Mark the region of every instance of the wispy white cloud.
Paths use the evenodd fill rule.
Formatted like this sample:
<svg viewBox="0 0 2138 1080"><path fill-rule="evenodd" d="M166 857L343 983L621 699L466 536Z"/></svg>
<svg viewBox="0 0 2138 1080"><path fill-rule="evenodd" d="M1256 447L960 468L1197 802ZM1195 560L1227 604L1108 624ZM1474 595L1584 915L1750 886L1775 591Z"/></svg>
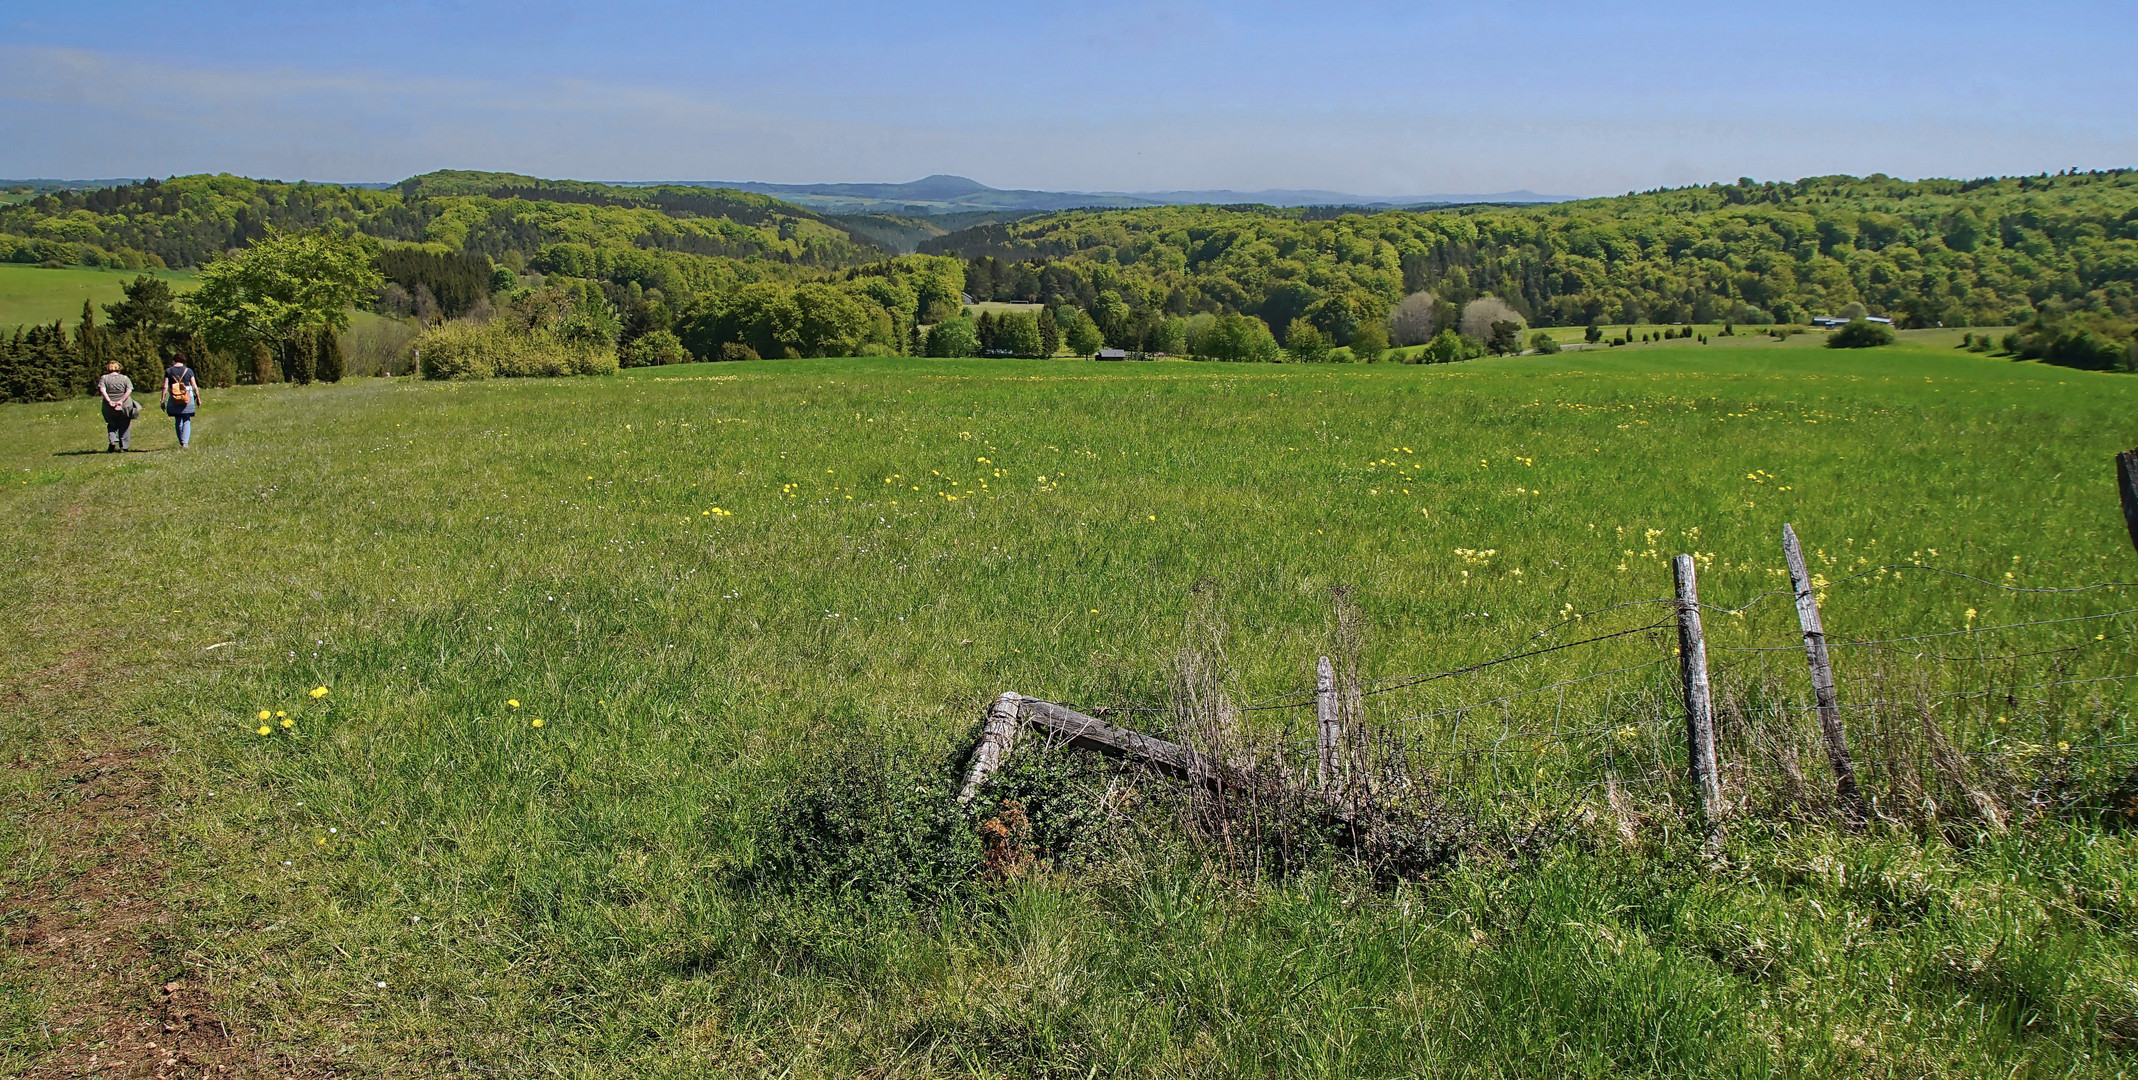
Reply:
<svg viewBox="0 0 2138 1080"><path fill-rule="evenodd" d="M1156 70L1151 94L1070 98L1025 108L917 108L910 89L728 93L697 84L576 77L414 74L378 67L190 65L77 48L0 46L0 175L155 175L206 170L316 179L391 180L440 167L479 168L596 179L896 180L954 171L1000 186L1117 190L1312 187L1376 194L1527 189L1586 194L1749 175L1771 178L1830 172L1963 175L2138 162L2138 136L2127 125L2081 115L2053 116L2008 94L1961 112L1940 96L1897 85L1871 100L1854 93L1690 95L1624 82L1610 95L1496 93L1476 87L1436 96L1393 94L1171 93ZM1161 11L1160 30L1223 35L1222 21L1188 2ZM1574 55L1556 82L1610 81L1609 62ZM1301 79L1299 71L1269 71L1268 78Z"/></svg>

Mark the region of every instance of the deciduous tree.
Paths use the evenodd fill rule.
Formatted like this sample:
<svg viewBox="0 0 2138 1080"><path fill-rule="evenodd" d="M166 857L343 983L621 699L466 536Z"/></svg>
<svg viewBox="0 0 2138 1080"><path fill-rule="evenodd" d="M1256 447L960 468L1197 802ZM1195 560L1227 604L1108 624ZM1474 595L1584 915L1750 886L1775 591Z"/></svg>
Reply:
<svg viewBox="0 0 2138 1080"><path fill-rule="evenodd" d="M309 368L313 365L309 353L300 360L293 350L319 332L337 333L347 328L351 309L376 297L383 280L373 264L373 242L356 234L321 230L272 235L239 254L210 263L200 273L201 288L178 299L177 304L214 348L245 352L262 345L279 355L283 366Z"/></svg>

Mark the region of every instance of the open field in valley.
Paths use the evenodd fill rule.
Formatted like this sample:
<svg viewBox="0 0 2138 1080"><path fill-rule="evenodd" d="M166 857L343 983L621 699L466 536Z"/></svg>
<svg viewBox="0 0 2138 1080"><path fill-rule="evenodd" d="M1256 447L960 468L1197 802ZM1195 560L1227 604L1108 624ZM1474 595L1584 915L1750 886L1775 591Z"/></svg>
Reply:
<svg viewBox="0 0 2138 1080"><path fill-rule="evenodd" d="M2138 852L2116 809L2131 788L2134 590L2016 591L2138 580L2113 488L2111 456L2134 441L2138 380L1967 354L1936 330L1878 351L1751 337L1431 367L884 359L667 366L598 379L423 383L402 379L210 391L189 452L146 415L129 456L107 455L88 400L0 410L0 524L17 582L0 599L1 911L15 942L50 942L77 916L133 950L99 967L56 945L19 946L0 972L0 1074L51 1068L99 994L193 994L230 1033L214 1059L263 1074L690 1076L2122 1075L2138 1042ZM884 816L942 802L989 699L1015 689L1175 736L1185 656L1235 703L1297 704L1319 654L1344 655L1373 684L1620 629L1603 643L1366 697L1360 719L1411 741L1412 781L1462 824L1432 866L1380 875L1333 851L1274 868L1168 814L1163 783L1116 778L1042 862L989 881L891 895L865 882L938 871L917 844L862 854L845 881L780 876L836 833L796 831L796 793L872 790ZM1880 818L1854 833L1809 802L1776 802L1785 759L1824 787L1778 540L1784 521L1804 534L1837 642L1961 635L1836 653L1844 693L1852 734ZM1682 786L1669 631L1652 629L1676 551L1699 552L1737 818L1706 852ZM159 792L125 835L71 847L51 808L128 799L120 775ZM132 275L0 267L0 321L47 317L21 281L121 283ZM1281 708L1238 714L1239 737L1271 746L1312 735L1312 715ZM1931 791L1951 745L2009 830ZM1506 695L1623 668L1545 695Z"/></svg>
<svg viewBox="0 0 2138 1080"><path fill-rule="evenodd" d="M0 328L11 333L16 326L63 321L70 330L80 321L84 300L97 302L101 319L103 306L123 300L123 286L144 273L172 281L174 290L187 291L196 274L189 271L137 271L76 267L49 269L24 264L0 263Z"/></svg>

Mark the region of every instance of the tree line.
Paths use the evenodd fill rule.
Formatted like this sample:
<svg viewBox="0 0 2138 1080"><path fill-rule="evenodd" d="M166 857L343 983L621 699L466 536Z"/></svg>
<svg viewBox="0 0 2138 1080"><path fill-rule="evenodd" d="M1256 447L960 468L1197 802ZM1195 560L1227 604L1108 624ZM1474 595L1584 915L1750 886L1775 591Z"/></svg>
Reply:
<svg viewBox="0 0 2138 1080"><path fill-rule="evenodd" d="M370 273L345 295L413 325L498 318L506 306L545 290L604 333L625 365L700 359L858 354L1029 355L1099 346L1230 359L1369 359L1394 345L1448 360L1519 348L1529 326L1704 322L1788 324L1857 304L1905 325L2022 325L2015 353L2100 367L2132 341L2134 282L2138 282L2138 173L2069 172L1971 181L1836 177L1667 189L1551 206L1383 212L1198 206L1052 213L932 238L921 255L889 258L828 219L761 195L697 188L631 188L488 173L434 172L386 191L201 176L47 195L0 210L0 257L126 265L234 265L277 238L332 235L363 246ZM304 370L295 330L229 332L196 326L242 381L259 377L253 346L265 345L274 378ZM79 334L41 327L9 339L9 354L45 356ZM1030 313L962 315L967 301L1038 304ZM253 326L282 316L256 309L232 325Z"/></svg>
<svg viewBox="0 0 2138 1080"><path fill-rule="evenodd" d="M1965 181L1827 177L1780 184L1710 185L1539 207L1350 214L1331 218L1272 208L1169 207L1066 212L977 227L929 240L922 250L965 257L975 297L1078 304L1124 348L1148 343L1168 318L1200 312L1254 314L1283 341L1300 318L1337 343L1387 316L1404 297L1426 292L1456 306L1491 295L1532 325L1662 322L1797 323L1857 302L1906 326L2084 322L2110 335L2131 322L2138 275L2138 174L2128 170Z"/></svg>

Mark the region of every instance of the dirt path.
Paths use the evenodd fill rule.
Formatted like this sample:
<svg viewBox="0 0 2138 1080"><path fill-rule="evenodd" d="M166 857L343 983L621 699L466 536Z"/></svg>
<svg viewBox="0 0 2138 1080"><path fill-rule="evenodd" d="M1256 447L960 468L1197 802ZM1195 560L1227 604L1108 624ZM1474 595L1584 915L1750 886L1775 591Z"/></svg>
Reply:
<svg viewBox="0 0 2138 1080"><path fill-rule="evenodd" d="M0 1043L0 1069L29 1077L244 1077L290 1075L247 1048L246 1031L217 1014L214 1001L188 966L174 881L164 786L165 749L150 731L124 724L109 688L126 685L124 651L55 643L105 640L60 589L8 611L18 667L0 677L0 723L7 732L4 786L0 786L0 841L13 850L0 872L0 978L13 985ZM82 517L71 506L56 531L63 538Z"/></svg>
<svg viewBox="0 0 2138 1080"><path fill-rule="evenodd" d="M27 1076L182 1077L259 1075L205 993L188 979L170 927L168 864L160 847L160 751L143 748L73 754L51 765L70 771L11 808L23 814L23 834L45 872L8 897L6 945L13 958L26 969L44 1008Z"/></svg>

